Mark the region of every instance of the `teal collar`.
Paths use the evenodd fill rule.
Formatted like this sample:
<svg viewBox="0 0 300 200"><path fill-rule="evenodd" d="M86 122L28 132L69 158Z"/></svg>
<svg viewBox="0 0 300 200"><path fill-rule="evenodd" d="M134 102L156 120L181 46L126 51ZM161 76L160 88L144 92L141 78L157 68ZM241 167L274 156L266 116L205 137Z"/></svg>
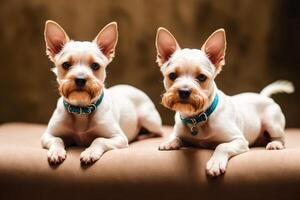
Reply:
<svg viewBox="0 0 300 200"><path fill-rule="evenodd" d="M89 105L90 106L83 107L75 106L70 104L64 100L63 101L64 106L67 111L72 114L76 114L81 115L81 114L86 115L90 114L95 111L97 107L101 104L102 101L104 96L104 92L102 92L102 93L96 102Z"/></svg>
<svg viewBox="0 0 300 200"><path fill-rule="evenodd" d="M180 116L181 121L186 125L191 125L191 134L195 136L196 134L197 136L198 132L196 129L196 126L198 123L207 121L209 116L211 115L217 106L219 101L219 97L217 92L213 100L213 101L207 110L195 116L191 117L183 118L185 117Z"/></svg>

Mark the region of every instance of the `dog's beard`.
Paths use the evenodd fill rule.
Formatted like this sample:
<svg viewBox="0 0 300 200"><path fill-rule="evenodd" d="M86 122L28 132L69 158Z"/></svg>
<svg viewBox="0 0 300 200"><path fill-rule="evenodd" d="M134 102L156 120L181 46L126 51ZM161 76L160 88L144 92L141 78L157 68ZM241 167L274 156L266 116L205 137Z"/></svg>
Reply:
<svg viewBox="0 0 300 200"><path fill-rule="evenodd" d="M93 79L89 79L84 87L79 89L76 85L73 79L64 79L59 87L59 91L62 96L71 104L77 106L87 106L96 101L96 99L100 94L102 90L103 86L98 80Z"/></svg>
<svg viewBox="0 0 300 200"><path fill-rule="evenodd" d="M188 100L184 101L182 101L179 97L176 90L172 90L165 92L162 98L162 104L166 107L172 110L182 113L182 114L190 116L193 115L200 113L203 109L205 103L205 99L202 95L193 93L192 91L191 95Z"/></svg>

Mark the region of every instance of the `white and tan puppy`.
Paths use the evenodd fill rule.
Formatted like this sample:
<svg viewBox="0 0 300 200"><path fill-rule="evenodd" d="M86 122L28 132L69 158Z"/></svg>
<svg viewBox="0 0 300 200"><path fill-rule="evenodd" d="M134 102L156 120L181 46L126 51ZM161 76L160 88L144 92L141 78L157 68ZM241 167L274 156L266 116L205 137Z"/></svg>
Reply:
<svg viewBox="0 0 300 200"><path fill-rule="evenodd" d="M104 152L114 149L128 147L128 143L136 138L141 126L153 133L161 134L161 118L150 98L143 92L129 85L120 85L107 89L105 88L104 83L106 76L106 68L113 58L118 38L117 23L113 22L104 27L92 42L71 41L65 31L56 23L52 21L47 21L45 27L45 38L48 56L55 65L53 70L57 76L57 80L61 97L57 102L57 106L42 137L42 146L48 150L48 161L52 164L57 164L63 162L66 157L65 145L73 145L90 146L81 153L80 159L82 163L86 164L94 162L100 158Z"/></svg>
<svg viewBox="0 0 300 200"><path fill-rule="evenodd" d="M289 93L293 92L293 85L286 81L276 82L266 87L260 94L254 93L245 93L233 96L228 96L218 89L214 80L221 70L225 62L226 39L224 30L220 29L214 32L206 41L200 50L196 49L181 49L176 40L169 31L163 28L159 28L157 33L156 44L158 54L157 59L164 77L164 84L166 91L163 95L162 104L169 109L176 111L174 129L169 140L159 146L159 150L169 150L178 149L186 144L205 148L215 148L213 155L207 163L206 168L207 174L211 176L217 176L225 172L228 161L230 157L246 152L253 143L266 132L269 134L271 141L266 145L267 150L284 149L284 136L285 118L279 106L269 97L272 93L285 92Z"/></svg>

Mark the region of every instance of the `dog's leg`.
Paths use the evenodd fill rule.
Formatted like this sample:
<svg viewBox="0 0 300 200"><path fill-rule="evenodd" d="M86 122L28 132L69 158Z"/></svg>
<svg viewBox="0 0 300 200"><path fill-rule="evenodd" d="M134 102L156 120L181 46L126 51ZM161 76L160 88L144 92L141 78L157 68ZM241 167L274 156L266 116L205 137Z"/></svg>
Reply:
<svg viewBox="0 0 300 200"><path fill-rule="evenodd" d="M160 116L158 112L152 104L148 105L146 104L140 107L138 112L139 114L139 120L141 124L141 126L148 130L149 132L154 134L158 136L162 136L162 122Z"/></svg>
<svg viewBox="0 0 300 200"><path fill-rule="evenodd" d="M162 143L159 147L159 150L176 150L182 147L183 145L183 143L180 137L179 138L177 133L184 131L183 129L183 125L180 123L175 123L174 129L172 134L170 135L168 140L167 141Z"/></svg>
<svg viewBox="0 0 300 200"><path fill-rule="evenodd" d="M41 140L42 146L43 148L48 149L47 155L49 164L59 164L63 162L66 158L66 154L64 141L59 137L53 135L57 135L59 134L54 134L52 133L65 132L69 131L64 128L65 120L64 121L65 117L59 110L60 109L56 109L50 119L46 130L42 136Z"/></svg>
<svg viewBox="0 0 300 200"><path fill-rule="evenodd" d="M153 109L154 110L149 110L149 111L142 114L141 115L139 120L140 120L141 125L151 133L158 136L162 136L162 123L159 115L157 111Z"/></svg>
<svg viewBox="0 0 300 200"><path fill-rule="evenodd" d="M140 140L155 137L160 137L163 135L162 126L162 122L160 116L158 112L152 104L152 101L150 105L148 101L146 104L142 105L138 108L138 113L139 121L140 125L148 131L150 132L147 134L142 135L138 135L137 141L138 140Z"/></svg>
<svg viewBox="0 0 300 200"><path fill-rule="evenodd" d="M175 133L172 133L170 137L167 141L162 143L159 147L159 150L176 150L183 146L182 140L177 136L176 135Z"/></svg>
<svg viewBox="0 0 300 200"><path fill-rule="evenodd" d="M268 143L266 147L267 150L279 150L284 149L284 129L279 126L275 124L272 125L272 126L267 129L268 133L269 133L271 138L271 142Z"/></svg>
<svg viewBox="0 0 300 200"><path fill-rule="evenodd" d="M245 138L240 137L231 141L231 142L219 144L216 148L212 156L208 162L207 163L206 167L206 171L208 175L214 177L214 176L218 176L223 173L225 173L228 161L230 157L243 153L249 150L248 145L248 143Z"/></svg>
<svg viewBox="0 0 300 200"><path fill-rule="evenodd" d="M271 150L279 150L284 148L284 132L285 120L284 116L281 111L280 107L276 104L274 104L266 108L266 109L263 115L263 124L271 139L271 140L272 141L267 144L266 149Z"/></svg>
<svg viewBox="0 0 300 200"><path fill-rule="evenodd" d="M128 147L128 140L125 134L118 125L114 127L107 127L106 131L110 131L109 135L112 135L112 137L108 138L99 137L94 140L89 147L82 152L80 156L80 159L83 164L88 164L92 163L96 161L107 151L115 149L124 148Z"/></svg>
<svg viewBox="0 0 300 200"><path fill-rule="evenodd" d="M58 137L55 137L51 134L47 132L45 132L42 137L41 139L43 148L49 149L47 153L48 161L51 164L58 164L63 162L66 158L66 154L65 147L64 143L62 139Z"/></svg>

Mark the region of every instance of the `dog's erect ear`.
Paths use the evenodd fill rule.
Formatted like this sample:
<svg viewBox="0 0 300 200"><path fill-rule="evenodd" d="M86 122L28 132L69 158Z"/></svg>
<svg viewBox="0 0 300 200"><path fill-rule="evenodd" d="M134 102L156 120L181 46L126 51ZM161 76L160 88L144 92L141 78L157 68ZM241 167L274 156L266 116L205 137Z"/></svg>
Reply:
<svg viewBox="0 0 300 200"><path fill-rule="evenodd" d="M203 45L201 49L203 51L204 51L211 61L215 66L217 70L217 72L220 72L222 68L223 65L225 65L225 59L226 43L226 39L225 30L223 29L219 29L212 33Z"/></svg>
<svg viewBox="0 0 300 200"><path fill-rule="evenodd" d="M167 29L161 27L157 29L156 41L157 57L157 61L160 67L161 66L171 57L171 56L176 50L180 49L180 48L175 38Z"/></svg>
<svg viewBox="0 0 300 200"><path fill-rule="evenodd" d="M94 40L97 44L101 50L103 54L107 57L110 62L114 56L115 52L115 48L118 40L118 31L117 24L116 22L112 22L108 24L99 32L99 33Z"/></svg>
<svg viewBox="0 0 300 200"><path fill-rule="evenodd" d="M70 40L68 36L62 27L54 21L48 20L47 22L46 20L44 34L46 45L46 52L52 60L55 55L56 54L60 52L65 44Z"/></svg>

